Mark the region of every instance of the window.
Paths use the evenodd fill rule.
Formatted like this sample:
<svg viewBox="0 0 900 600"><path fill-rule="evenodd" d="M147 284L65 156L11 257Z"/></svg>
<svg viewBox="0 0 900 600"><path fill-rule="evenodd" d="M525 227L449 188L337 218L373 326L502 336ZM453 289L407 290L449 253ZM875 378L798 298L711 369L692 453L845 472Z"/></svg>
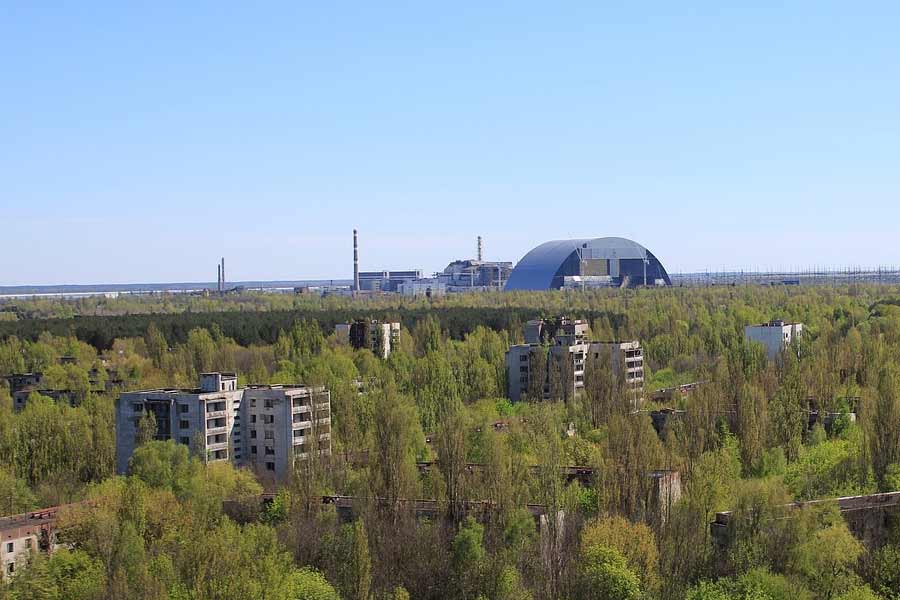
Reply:
<svg viewBox="0 0 900 600"><path fill-rule="evenodd" d="M528 373L528 369L529 370L527 366L520 366L520 373Z"/></svg>
<svg viewBox="0 0 900 600"><path fill-rule="evenodd" d="M275 471L275 463L273 462L267 462L266 465L266 469L269 471Z"/></svg>
<svg viewBox="0 0 900 600"><path fill-rule="evenodd" d="M250 401L250 406L252 407L256 407L256 400L255 398L251 398Z"/></svg>
<svg viewBox="0 0 900 600"><path fill-rule="evenodd" d="M25 543L25 548L30 550L32 547L32 538L28 537L30 538L26 538Z"/></svg>
<svg viewBox="0 0 900 600"><path fill-rule="evenodd" d="M6 549L7 553L12 553L14 550L14 543L12 542L8 542L6 545Z"/></svg>
<svg viewBox="0 0 900 600"><path fill-rule="evenodd" d="M265 401L265 408L273 408L274 404L274 403L273 399L269 398L266 398Z"/></svg>
<svg viewBox="0 0 900 600"><path fill-rule="evenodd" d="M9 563L7 566L7 574L11 576L14 572L15 568L15 563Z"/></svg>
<svg viewBox="0 0 900 600"><path fill-rule="evenodd" d="M179 440L180 443L184 445L188 446L190 445L190 441L189 437L180 437Z"/></svg>
<svg viewBox="0 0 900 600"><path fill-rule="evenodd" d="M257 432L255 429L251 429L250 434L250 438L252 439L256 439L257 437Z"/></svg>
<svg viewBox="0 0 900 600"><path fill-rule="evenodd" d="M258 453L257 446L256 447L255 445L250 447L251 450L251 454L255 455Z"/></svg>
<svg viewBox="0 0 900 600"><path fill-rule="evenodd" d="M257 417L254 413L254 415L251 415L251 423L256 423L257 421Z"/></svg>
<svg viewBox="0 0 900 600"><path fill-rule="evenodd" d="M143 403L139 403L135 402L137 403L133 403L133 412L142 412L144 408L144 404Z"/></svg>
<svg viewBox="0 0 900 600"><path fill-rule="evenodd" d="M186 404L180 404L179 407L179 413L184 414L189 412L189 406Z"/></svg>
<svg viewBox="0 0 900 600"><path fill-rule="evenodd" d="M265 455L271 456L275 456L275 451L273 447L269 446L265 446Z"/></svg>
<svg viewBox="0 0 900 600"><path fill-rule="evenodd" d="M274 431L272 430L266 430L264 433L264 438L268 440L274 439Z"/></svg>
<svg viewBox="0 0 900 600"><path fill-rule="evenodd" d="M182 429L187 429L191 426L188 420L180 420L179 427Z"/></svg>
<svg viewBox="0 0 900 600"><path fill-rule="evenodd" d="M527 354L522 354L524 355L520 355L520 362L524 362L528 361L529 357Z"/></svg>
<svg viewBox="0 0 900 600"><path fill-rule="evenodd" d="M264 423L267 424L274 424L274 415L264 415Z"/></svg>

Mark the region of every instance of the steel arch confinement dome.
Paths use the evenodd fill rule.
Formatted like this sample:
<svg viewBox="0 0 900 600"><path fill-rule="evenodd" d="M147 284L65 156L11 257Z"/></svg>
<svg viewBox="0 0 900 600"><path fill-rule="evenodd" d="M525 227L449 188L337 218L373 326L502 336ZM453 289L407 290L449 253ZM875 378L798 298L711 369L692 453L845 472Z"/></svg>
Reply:
<svg viewBox="0 0 900 600"><path fill-rule="evenodd" d="M550 241L536 247L526 254L512 271L505 287L506 290L536 290L559 289L564 287L599 286L628 287L643 285L671 285L671 281L664 267L654 255L641 245L631 240L615 237L580 239Z"/></svg>

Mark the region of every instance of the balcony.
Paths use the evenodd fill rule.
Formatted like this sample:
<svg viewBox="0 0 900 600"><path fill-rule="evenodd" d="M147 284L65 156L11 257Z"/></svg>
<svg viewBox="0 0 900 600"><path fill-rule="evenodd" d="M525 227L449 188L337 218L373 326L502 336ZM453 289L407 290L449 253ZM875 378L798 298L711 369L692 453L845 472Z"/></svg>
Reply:
<svg viewBox="0 0 900 600"><path fill-rule="evenodd" d="M211 411L206 413L206 418L209 419L223 417L228 417L228 410L219 410L217 411Z"/></svg>

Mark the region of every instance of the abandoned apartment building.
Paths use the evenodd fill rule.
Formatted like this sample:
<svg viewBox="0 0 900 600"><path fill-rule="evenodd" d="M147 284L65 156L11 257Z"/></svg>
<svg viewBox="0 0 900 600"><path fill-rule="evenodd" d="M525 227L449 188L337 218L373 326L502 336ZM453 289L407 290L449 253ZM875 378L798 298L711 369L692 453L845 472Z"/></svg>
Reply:
<svg viewBox="0 0 900 600"><path fill-rule="evenodd" d="M312 452L327 456L331 451L330 391L321 386L289 385L255 385L239 388L235 373L202 373L198 389L163 389L122 393L116 402L117 458L117 472L125 473L136 446L140 419L149 411L156 417L156 440L172 440L185 445L208 462L229 461L236 466L247 466L261 475L280 479L290 473L296 460L303 460Z"/></svg>
<svg viewBox="0 0 900 600"><path fill-rule="evenodd" d="M593 360L601 361L608 359L608 365L614 375L623 377L629 399L635 410L643 400L643 383L644 379L642 347L638 341L589 341L590 329L586 321L562 317L551 321L543 320L528 321L525 326L525 343L511 346L506 354L509 399L516 403L541 385L544 399L548 399L552 393L551 386L554 381L560 382L562 399L567 400L584 389L586 366ZM536 381L535 377L543 379L543 383Z"/></svg>

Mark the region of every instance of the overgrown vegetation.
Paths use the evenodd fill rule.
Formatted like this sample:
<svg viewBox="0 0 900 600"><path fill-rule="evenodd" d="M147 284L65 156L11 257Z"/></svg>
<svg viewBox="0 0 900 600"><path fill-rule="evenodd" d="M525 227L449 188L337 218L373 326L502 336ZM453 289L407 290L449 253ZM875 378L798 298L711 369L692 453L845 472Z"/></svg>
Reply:
<svg viewBox="0 0 900 600"><path fill-rule="evenodd" d="M63 519L69 550L35 559L0 591L9 598L655 598L900 598L900 537L879 548L865 549L829 505L784 515L785 502L899 489L900 481L900 291L889 287L815 288L729 288L464 295L432 302L382 298L362 302L266 295L213 299L165 298L19 303L20 313L56 319L21 318L1 323L0 373L42 371L50 387L75 391L74 408L34 395L22 412L13 412L8 390L0 388L0 502L4 513L92 498ZM332 392L333 456L304 462L259 516L253 506L260 487L249 472L221 465L206 467L172 443L148 442L139 448L127 477L114 477L113 399L118 390L195 385L200 371L236 371L243 383L296 382L327 385ZM707 382L687 397L676 396L670 407L687 411L658 436L646 412L632 413L605 365L588 368L585 393L575 401L512 405L505 399L504 350L519 340L526 319L556 313L588 318L596 339L638 339L643 343L648 380L664 387L691 381ZM334 322L364 315L399 318L405 327L398 347L387 361L338 345L331 334ZM773 318L802 321L807 335L775 364L741 336L744 325ZM669 508L654 500L654 480L646 475L655 470L679 471L683 490L680 500ZM355 496L357 520L343 524L333 508L320 503L323 493ZM716 549L708 525L720 510L734 510L728 547ZM438 500L442 513L418 520L405 500L424 497ZM819 409L836 415L828 428L808 428L810 396ZM591 466L596 474L588 484L566 481L562 466ZM527 504L539 504L548 516L538 529ZM490 501L490 509L466 510L471 500ZM224 499L245 509L225 516ZM418 469L416 461L434 461L435 469ZM502 419L509 425L499 432L491 424Z"/></svg>

